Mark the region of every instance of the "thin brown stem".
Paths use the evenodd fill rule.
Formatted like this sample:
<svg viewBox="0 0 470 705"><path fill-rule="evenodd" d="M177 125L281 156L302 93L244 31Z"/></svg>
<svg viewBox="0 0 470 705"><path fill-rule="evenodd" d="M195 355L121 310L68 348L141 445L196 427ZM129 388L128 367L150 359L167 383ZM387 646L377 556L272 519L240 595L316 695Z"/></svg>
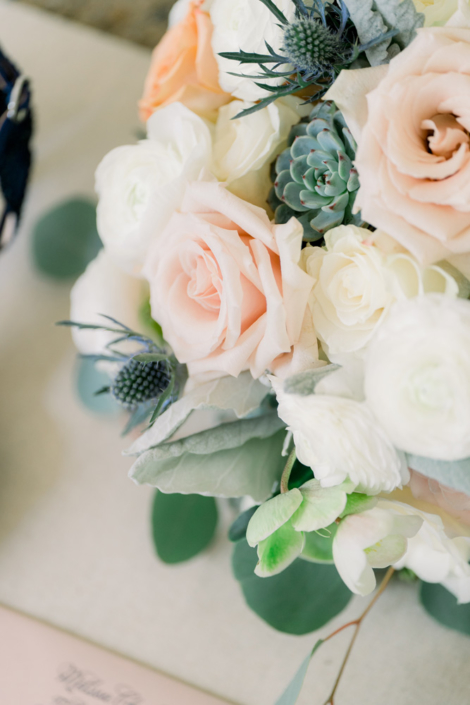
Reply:
<svg viewBox="0 0 470 705"><path fill-rule="evenodd" d="M367 607L358 619L344 625L328 636L324 641L328 640L349 626L355 626L355 630L347 650L331 692L324 705L334 705L334 698L341 679L360 629L362 622L382 594L386 588L394 572L394 568L391 566L388 570L379 588Z"/></svg>
<svg viewBox="0 0 470 705"><path fill-rule="evenodd" d="M291 472L296 459L296 451L295 446L289 455L289 456L284 469L281 477L280 488L281 493L285 493L289 491L288 485Z"/></svg>

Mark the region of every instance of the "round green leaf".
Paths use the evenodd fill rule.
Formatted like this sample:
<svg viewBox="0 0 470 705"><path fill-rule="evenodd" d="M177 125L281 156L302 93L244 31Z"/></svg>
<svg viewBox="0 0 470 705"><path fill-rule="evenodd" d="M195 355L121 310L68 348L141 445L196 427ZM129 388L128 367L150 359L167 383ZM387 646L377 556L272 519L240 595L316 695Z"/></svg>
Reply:
<svg viewBox="0 0 470 705"><path fill-rule="evenodd" d="M267 578L260 578L253 573L257 562L257 551L249 547L246 541L239 541L234 546L232 561L234 575L240 583L246 602L255 613L274 628L282 632L299 635L317 630L329 621L346 607L352 595L339 576L334 566L313 563L298 559L280 574Z"/></svg>
<svg viewBox="0 0 470 705"><path fill-rule="evenodd" d="M110 394L104 394L96 395L96 391L110 384L111 382L110 377L97 369L95 363L90 359L86 358L82 358L78 360L76 376L76 387L80 401L92 412L100 414L118 414L122 408L119 405Z"/></svg>
<svg viewBox="0 0 470 705"><path fill-rule="evenodd" d="M33 231L32 252L34 263L41 272L57 279L64 279L76 277L82 273L90 261L95 258L101 247L101 243L96 227L96 209L94 203L88 200L80 198L75 198L63 202L47 212L38 220Z"/></svg>
<svg viewBox="0 0 470 705"><path fill-rule="evenodd" d="M455 596L440 584L435 584L423 582L421 585L420 595L421 603L429 614L441 624L470 636L470 604L459 605Z"/></svg>
<svg viewBox="0 0 470 705"><path fill-rule="evenodd" d="M166 494L159 491L155 494L152 512L152 520L153 538L156 551L161 560L171 564L186 561L204 550L213 538L216 528L218 516L216 503L214 498L195 494L186 495L180 494Z"/></svg>
<svg viewBox="0 0 470 705"><path fill-rule="evenodd" d="M229 528L228 537L231 542L236 542L245 538L248 525L251 518L257 509L257 506L253 506L241 513L235 520Z"/></svg>

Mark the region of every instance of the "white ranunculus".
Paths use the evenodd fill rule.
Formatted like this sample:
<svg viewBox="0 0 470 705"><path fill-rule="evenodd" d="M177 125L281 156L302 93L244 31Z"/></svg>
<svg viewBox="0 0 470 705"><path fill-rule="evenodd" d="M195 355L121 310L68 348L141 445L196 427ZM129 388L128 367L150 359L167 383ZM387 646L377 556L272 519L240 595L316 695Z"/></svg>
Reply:
<svg viewBox="0 0 470 705"><path fill-rule="evenodd" d="M358 491L370 494L389 491L409 481L409 474L403 455L396 451L366 404L345 398L325 395L314 395L302 396L284 392L282 380L271 378L279 402L278 413L293 434L298 460L313 469L315 477L323 487L336 486L349 479Z"/></svg>
<svg viewBox="0 0 470 705"><path fill-rule="evenodd" d="M433 583L443 583L458 599L459 603L470 602L470 532L467 527L462 527L465 535L456 535L455 527L450 524L446 526L441 516L423 511L416 507L400 502L388 500L381 500L378 506L397 512L403 516L416 516L422 520L422 525L417 534L409 540L406 552L393 566L398 569L406 567L413 571L422 581Z"/></svg>
<svg viewBox="0 0 470 705"><path fill-rule="evenodd" d="M96 188L99 198L97 213L98 230L105 247L121 268L133 274L139 274L150 244L156 240L172 214L179 205L187 182L198 178L203 168L209 166L211 155L211 137L209 129L202 119L180 103L173 103L153 113L147 124L148 138L135 145L118 147L109 153L99 165L96 174Z"/></svg>
<svg viewBox="0 0 470 705"><path fill-rule="evenodd" d="M409 546L410 539L420 530L423 519L412 513L408 515L397 508L398 502L387 502L379 501L375 508L356 514L350 515L341 521L333 542L333 558L337 569L342 579L352 592L364 596L373 591L376 585L376 580L373 568L384 568L394 564L404 556Z"/></svg>
<svg viewBox="0 0 470 705"><path fill-rule="evenodd" d="M303 267L316 281L309 301L314 325L327 354L334 360L337 355L360 351L365 347L395 301L428 292L441 292L453 296L458 295L458 285L449 274L437 266L421 267L414 258L405 252L387 253L375 245L370 231L353 225L342 225L327 232L325 236L325 248L307 246L302 253Z"/></svg>
<svg viewBox="0 0 470 705"><path fill-rule="evenodd" d="M255 101L269 94L254 84L256 79L233 76L230 72L238 73L250 76L258 75L260 71L258 64L243 64L218 56L222 52L235 52L242 51L267 54L266 42L275 50L281 50L283 38L283 31L278 20L260 0L213 0L210 12L214 28L212 39L212 45L219 67L219 83L223 90L242 100ZM274 0L275 4L284 14L288 20L293 21L295 14L295 4L290 0Z"/></svg>
<svg viewBox="0 0 470 705"><path fill-rule="evenodd" d="M452 16L458 10L458 0L413 0L415 6L417 11L424 14L425 18L425 22L424 26L440 26L445 25Z"/></svg>
<svg viewBox="0 0 470 705"><path fill-rule="evenodd" d="M92 261L73 286L71 293L71 307L70 318L75 322L114 326L111 322L107 321L100 314L108 315L134 330L140 331L142 326L139 322L138 313L148 294L148 284L142 279L133 277L120 270L105 250L101 250L97 257ZM79 330L72 327L72 335L76 346L82 354L102 354L106 352L106 345L118 336L114 334L99 330Z"/></svg>
<svg viewBox="0 0 470 705"><path fill-rule="evenodd" d="M378 330L369 347L365 365L365 396L376 416L396 447L413 454L449 461L470 457L470 302L437 294L429 294L395 304L387 319Z"/></svg>
<svg viewBox="0 0 470 705"><path fill-rule="evenodd" d="M220 108L215 129L212 170L217 178L227 184L229 190L241 198L266 209L266 197L272 185L269 172L271 161L285 148L291 127L299 122L302 100L291 96L278 100L266 107L243 118L233 119L238 113L254 104L236 100Z"/></svg>

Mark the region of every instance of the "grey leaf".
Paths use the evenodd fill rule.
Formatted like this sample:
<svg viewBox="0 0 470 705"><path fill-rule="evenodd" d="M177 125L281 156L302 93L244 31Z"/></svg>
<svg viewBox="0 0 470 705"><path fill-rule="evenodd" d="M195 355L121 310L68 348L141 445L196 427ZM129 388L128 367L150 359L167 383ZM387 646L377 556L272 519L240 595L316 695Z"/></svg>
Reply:
<svg viewBox="0 0 470 705"><path fill-rule="evenodd" d="M328 365L299 373L286 379L284 383L284 392L291 394L296 394L304 396L314 394L316 386L322 379L336 370L340 369L340 365L334 364L328 364Z"/></svg>

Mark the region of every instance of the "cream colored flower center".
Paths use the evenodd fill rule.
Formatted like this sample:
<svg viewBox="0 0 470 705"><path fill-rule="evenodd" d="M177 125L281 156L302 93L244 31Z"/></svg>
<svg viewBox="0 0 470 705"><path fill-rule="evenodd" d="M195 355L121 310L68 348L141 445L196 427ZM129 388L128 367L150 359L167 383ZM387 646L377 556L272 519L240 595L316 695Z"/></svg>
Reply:
<svg viewBox="0 0 470 705"><path fill-rule="evenodd" d="M462 126L454 116L450 114L440 114L422 122L422 129L428 131L427 141L430 152L435 155L449 160L460 147L463 143L467 152L470 140L468 132Z"/></svg>
<svg viewBox="0 0 470 705"><path fill-rule="evenodd" d="M204 250L201 247L200 250L185 269L189 277L187 288L187 293L190 298L197 302L200 306L209 311L219 312L221 303L222 279L219 267L213 255L210 251Z"/></svg>

